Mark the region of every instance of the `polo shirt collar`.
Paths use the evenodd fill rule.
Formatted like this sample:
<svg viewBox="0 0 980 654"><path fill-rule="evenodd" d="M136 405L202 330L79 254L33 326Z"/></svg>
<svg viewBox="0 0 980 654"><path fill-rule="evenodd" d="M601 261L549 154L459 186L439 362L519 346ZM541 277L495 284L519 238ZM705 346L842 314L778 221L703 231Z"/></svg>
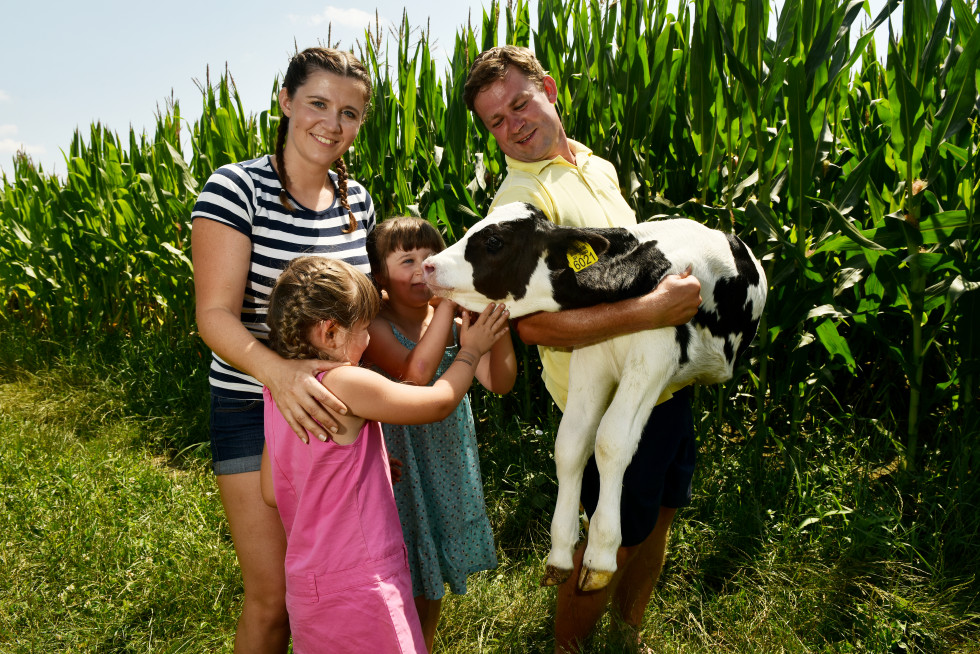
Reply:
<svg viewBox="0 0 980 654"><path fill-rule="evenodd" d="M551 164L573 166L560 155L550 160L545 160L533 162L524 162L517 160L505 155L505 161L508 168L537 175ZM576 158L577 167L581 167L586 159L592 155L591 149L571 139L567 139L570 149Z"/></svg>

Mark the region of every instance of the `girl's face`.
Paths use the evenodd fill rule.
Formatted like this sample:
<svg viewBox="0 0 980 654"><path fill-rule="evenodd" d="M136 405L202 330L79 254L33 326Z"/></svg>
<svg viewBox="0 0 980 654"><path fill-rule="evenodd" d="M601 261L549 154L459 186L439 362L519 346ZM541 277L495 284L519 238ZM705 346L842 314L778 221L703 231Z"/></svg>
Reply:
<svg viewBox="0 0 980 654"><path fill-rule="evenodd" d="M387 255L386 260L387 277L381 285L387 291L389 299L404 304L416 306L427 304L433 295L422 279L422 262L435 251L428 248L417 248L411 250L397 249Z"/></svg>
<svg viewBox="0 0 980 654"><path fill-rule="evenodd" d="M320 70L310 74L306 82L290 97L286 89L280 90L279 101L284 115L289 117L288 136L284 150L292 157L318 167L329 167L350 148L363 120L366 106L365 89L361 82L332 73Z"/></svg>
<svg viewBox="0 0 980 654"><path fill-rule="evenodd" d="M337 327L335 339L338 345L335 358L340 361L347 361L354 365L358 364L369 343L370 339L368 328L370 321L363 321L348 329Z"/></svg>

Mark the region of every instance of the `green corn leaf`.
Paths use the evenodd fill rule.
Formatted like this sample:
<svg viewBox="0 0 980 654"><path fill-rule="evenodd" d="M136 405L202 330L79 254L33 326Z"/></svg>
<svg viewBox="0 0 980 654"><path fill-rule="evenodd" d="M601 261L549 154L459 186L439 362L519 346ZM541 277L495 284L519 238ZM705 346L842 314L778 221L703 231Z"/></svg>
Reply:
<svg viewBox="0 0 980 654"><path fill-rule="evenodd" d="M977 101L976 75L980 58L980 30L975 30L946 79L945 99L936 114L931 137L930 145L932 152L929 165L929 181L933 181L940 173L937 163L941 153L941 145L960 131L967 123L968 118L973 115Z"/></svg>
<svg viewBox="0 0 980 654"><path fill-rule="evenodd" d="M856 369L856 362L846 341L839 333L836 326L832 320L827 319L819 322L815 329L816 336L831 357L840 357L851 373Z"/></svg>
<svg viewBox="0 0 980 654"><path fill-rule="evenodd" d="M414 152L416 147L416 140L418 135L416 109L417 95L416 79L415 75L411 73L405 76L408 78L399 80L400 87L403 89L402 98L402 104L403 110L401 126L404 142L400 146L404 148L404 152Z"/></svg>
<svg viewBox="0 0 980 654"><path fill-rule="evenodd" d="M902 65L897 49L891 48L889 52L889 67L893 73L889 82L888 95L892 107L891 136L895 151L910 172L901 169L900 173L904 179L909 175L918 175L918 162L922 161L925 143L922 133L925 122L922 99L910 76ZM906 184L911 184L912 179L906 179Z"/></svg>
<svg viewBox="0 0 980 654"><path fill-rule="evenodd" d="M845 215L849 214L862 196L870 181L873 168L881 164L881 157L885 147L885 143L881 143L869 154L850 170L848 174L835 188L836 206L840 208L840 212Z"/></svg>
<svg viewBox="0 0 980 654"><path fill-rule="evenodd" d="M881 10L878 15L867 28L869 32L874 32L880 25L884 23L897 8L902 5L903 0L889 0Z"/></svg>
<svg viewBox="0 0 980 654"><path fill-rule="evenodd" d="M759 82L754 74L742 61L734 50L731 38L721 21L716 11L711 11L709 15L716 23L715 28L717 29L729 69L737 80L743 85L745 96L753 113L758 113Z"/></svg>
<svg viewBox="0 0 980 654"><path fill-rule="evenodd" d="M176 167L180 177L180 185L183 191L192 196L197 194L198 190L198 186L196 181L193 176L190 168L174 145L169 142L165 142L166 148L173 166Z"/></svg>
<svg viewBox="0 0 980 654"><path fill-rule="evenodd" d="M853 237L847 234L828 239L815 249L816 252L851 251L866 247L863 243L867 241L877 244L879 248L871 247L867 249L901 250L909 246L909 239L921 245L934 245L947 246L966 235L974 222L965 210L957 210L931 215L922 219L916 229L908 225L906 221L897 216L887 216L882 226L858 231L861 236Z"/></svg>
<svg viewBox="0 0 980 654"><path fill-rule="evenodd" d="M951 0L944 0L939 10L938 15L935 21L932 25L932 29L927 42L921 54L918 64L918 70L921 72L929 71L933 69L935 65L935 61L946 38L951 10Z"/></svg>
<svg viewBox="0 0 980 654"><path fill-rule="evenodd" d="M811 198L809 199L823 207L830 217L833 224L845 235L863 248L874 250L883 250L887 248L880 245L869 238L850 221L844 217L842 213L834 204L818 198ZM814 249L818 252L827 250L820 243Z"/></svg>
<svg viewBox="0 0 980 654"><path fill-rule="evenodd" d="M965 44L971 37L977 26L977 20L970 6L963 0L953 0L953 11L955 18L955 22L960 44Z"/></svg>
<svg viewBox="0 0 980 654"><path fill-rule="evenodd" d="M30 236L19 223L12 223L10 226L14 234L18 240L29 248L34 244Z"/></svg>
<svg viewBox="0 0 980 654"><path fill-rule="evenodd" d="M691 119L693 135L699 140L701 145L699 149L702 154L710 147L715 127L711 111L714 92L711 76L712 68L711 43L708 39L703 27L703 21L696 20L691 44L689 81L691 92L691 102L692 112Z"/></svg>
<svg viewBox="0 0 980 654"><path fill-rule="evenodd" d="M811 108L808 103L809 95L804 62L796 57L787 69L786 108L792 145L790 176L790 196L796 203L794 210L798 219L797 228L805 232L809 230L809 205L804 201L813 182L813 173L816 160L817 145L811 125Z"/></svg>
<svg viewBox="0 0 980 654"><path fill-rule="evenodd" d="M780 246L781 250L793 258L797 264L805 269L808 267L805 255L795 244L788 239L782 225L773 213L769 205L759 203L751 200L746 209L746 215L752 228L768 236L767 240L776 242Z"/></svg>

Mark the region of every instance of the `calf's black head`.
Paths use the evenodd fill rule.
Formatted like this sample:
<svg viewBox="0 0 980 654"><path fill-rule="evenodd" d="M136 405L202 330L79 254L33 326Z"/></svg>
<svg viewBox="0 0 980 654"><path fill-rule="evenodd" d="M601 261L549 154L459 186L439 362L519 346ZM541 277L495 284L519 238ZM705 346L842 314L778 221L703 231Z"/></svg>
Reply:
<svg viewBox="0 0 980 654"><path fill-rule="evenodd" d="M506 303L512 316L516 317L537 311L557 311L560 307L554 298L552 273L569 267L569 252L575 253L585 242L596 255L601 255L609 246L608 240L593 231L570 228L556 228L538 209L527 203L514 203L500 207L470 229L461 241L426 260L425 279L435 294L452 299L469 310L481 310L490 302Z"/></svg>

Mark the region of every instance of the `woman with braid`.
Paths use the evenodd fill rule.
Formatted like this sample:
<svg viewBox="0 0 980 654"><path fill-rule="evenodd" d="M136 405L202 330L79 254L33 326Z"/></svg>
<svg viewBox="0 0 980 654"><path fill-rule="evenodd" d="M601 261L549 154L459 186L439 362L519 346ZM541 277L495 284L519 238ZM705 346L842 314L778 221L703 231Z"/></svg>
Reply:
<svg viewBox="0 0 980 654"><path fill-rule="evenodd" d="M341 261L315 257L299 257L287 266L273 289L269 306L270 344L284 358L320 359L351 364L325 372L320 378L349 406L348 414L339 418L340 428L330 441L304 444L293 435L272 397L265 397L265 449L261 470L264 501L277 507L287 534L286 567L286 599L295 653L403 654L427 652L413 598L409 565L393 491L386 449L379 421L418 425L442 419L453 413L469 387L483 355L508 333L508 315L503 305L490 305L471 322L469 313L463 312L459 350L445 372L429 387L395 382L374 371L357 366L370 340L368 327L380 308L380 296L369 278Z"/></svg>
<svg viewBox="0 0 980 654"><path fill-rule="evenodd" d="M376 223L373 202L364 187L349 178L342 156L351 146L369 107L373 87L366 68L348 52L313 47L295 55L290 61L278 99L281 111L275 155L220 167L209 178L193 210L192 248L198 328L213 353L209 376L211 391L210 437L214 471L244 580L244 600L235 640L235 652L286 652L289 640L284 568L286 539L278 513L262 501L259 474L264 436L263 386L269 390L287 426L306 443L311 435L324 442L342 426L338 419L348 410L315 376L340 364L323 360L285 358L266 346L268 297L280 272L299 254L341 259L366 274L370 270L364 242Z"/></svg>

